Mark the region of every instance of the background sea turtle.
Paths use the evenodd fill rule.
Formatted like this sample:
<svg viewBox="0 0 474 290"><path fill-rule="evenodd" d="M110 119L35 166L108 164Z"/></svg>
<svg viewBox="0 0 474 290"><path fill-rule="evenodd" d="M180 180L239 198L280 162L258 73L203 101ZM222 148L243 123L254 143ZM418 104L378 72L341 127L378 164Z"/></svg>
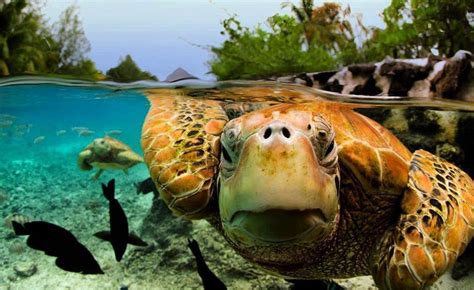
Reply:
<svg viewBox="0 0 474 290"><path fill-rule="evenodd" d="M103 138L97 138L78 154L78 165L83 170L90 170L95 167L99 169L98 170L93 179L97 179L102 173L104 169L119 169L125 172L131 167L139 163L143 162L143 158L132 150L130 147L116 139L107 136Z"/></svg>
<svg viewBox="0 0 474 290"><path fill-rule="evenodd" d="M219 94L211 93L204 99L188 97L184 91L166 95L151 91L148 96L151 104L142 132L142 146L151 176L163 200L175 214L190 219L207 219L239 254L268 271L284 277L309 279L340 278L372 274L377 285L384 289L419 289L432 284L452 265L474 235L474 190L471 178L457 167L423 150L412 153L393 135L379 124L353 111L354 105L319 100L304 93L296 96L270 88L244 88ZM229 121L227 112L230 105L232 110L241 109L241 116ZM258 106L248 106L261 103L263 109L255 110ZM292 103L268 106L282 101Z"/></svg>

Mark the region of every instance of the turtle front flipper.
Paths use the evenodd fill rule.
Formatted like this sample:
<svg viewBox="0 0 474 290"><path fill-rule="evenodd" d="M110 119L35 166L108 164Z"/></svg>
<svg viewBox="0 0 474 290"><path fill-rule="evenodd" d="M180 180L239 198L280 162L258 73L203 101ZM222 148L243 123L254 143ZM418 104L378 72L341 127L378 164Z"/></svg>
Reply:
<svg viewBox="0 0 474 290"><path fill-rule="evenodd" d="M81 170L92 170L93 167L92 166L89 162L89 158L92 156L92 152L88 147L79 153L77 161L78 165Z"/></svg>
<svg viewBox="0 0 474 290"><path fill-rule="evenodd" d="M197 99L181 95L174 95L165 96L149 94L148 98L151 105L143 126L141 144L144 153L145 161L148 166L150 174L162 198L168 206L176 215L191 219L198 219L207 216L212 195L215 188L215 181L219 163L220 145L219 140L221 132L228 119L225 113L217 101Z"/></svg>
<svg viewBox="0 0 474 290"><path fill-rule="evenodd" d="M401 203L401 217L394 230L388 230L376 253L373 268L373 275L377 286L383 289L421 289L432 284L449 268L453 265L457 258L464 250L474 235L474 187L471 178L465 173L453 165L423 150L418 150L413 155L410 167L408 184Z"/></svg>

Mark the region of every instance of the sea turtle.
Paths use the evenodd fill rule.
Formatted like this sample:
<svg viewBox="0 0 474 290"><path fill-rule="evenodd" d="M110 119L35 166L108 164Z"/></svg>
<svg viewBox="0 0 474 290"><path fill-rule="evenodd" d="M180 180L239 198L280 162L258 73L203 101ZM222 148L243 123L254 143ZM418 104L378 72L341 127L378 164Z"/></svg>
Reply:
<svg viewBox="0 0 474 290"><path fill-rule="evenodd" d="M162 93L150 90L148 97L151 105L142 130L142 148L149 171L162 199L176 215L189 219L207 219L242 257L270 272L287 278L310 279L345 278L371 274L377 286L383 289L420 289L432 284L452 265L474 236L474 190L471 178L455 166L424 150L418 150L412 153L390 132L374 121L354 111L356 105L333 102L312 97L310 102L306 93L286 99L289 103L269 106L256 110L251 106L234 106L240 103L266 103L259 97L263 95L268 102L284 102L287 94L283 89L263 88L244 88L217 93L211 92L204 98L192 97L181 91ZM227 110L229 103L232 108L252 108L229 121Z"/></svg>
<svg viewBox="0 0 474 290"><path fill-rule="evenodd" d="M80 152L78 156L78 166L83 170L92 170L92 168L99 168L93 178L96 179L100 176L105 169L118 169L122 170L126 173L129 168L139 163L143 162L143 158L132 150L129 146L116 139L107 136L105 137L96 139Z"/></svg>

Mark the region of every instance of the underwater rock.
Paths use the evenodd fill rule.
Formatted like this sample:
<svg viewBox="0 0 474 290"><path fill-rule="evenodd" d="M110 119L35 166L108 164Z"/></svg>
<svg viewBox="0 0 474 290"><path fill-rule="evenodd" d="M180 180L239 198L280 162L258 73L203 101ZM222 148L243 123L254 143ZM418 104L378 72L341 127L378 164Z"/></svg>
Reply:
<svg viewBox="0 0 474 290"><path fill-rule="evenodd" d="M474 269L474 241L471 241L471 242L467 247L465 251L457 260L452 269L451 274L452 278L455 280L459 280L468 275L470 271Z"/></svg>
<svg viewBox="0 0 474 290"><path fill-rule="evenodd" d="M140 231L140 235L144 238L153 240L159 242L160 240L167 239L171 235L175 235L181 237L186 237L191 233L192 227L192 223L187 220L176 218L162 200L158 196L154 196L153 203L146 217L143 221Z"/></svg>
<svg viewBox="0 0 474 290"><path fill-rule="evenodd" d="M462 167L470 176L474 176L474 162L472 162L474 159L474 113L464 113L460 118L458 123L457 128L455 139L464 153L465 157L462 163Z"/></svg>
<svg viewBox="0 0 474 290"><path fill-rule="evenodd" d="M370 109L364 108L358 108L360 109L356 109L356 111L361 113L362 114L379 123L383 123L385 120L389 119L392 115L392 111L391 109L381 108L368 108Z"/></svg>
<svg viewBox="0 0 474 290"><path fill-rule="evenodd" d="M407 109L405 112L405 116L407 120L409 128L411 131L428 135L432 135L437 134L440 130L440 126L438 122L440 118L436 113L430 110L411 109Z"/></svg>
<svg viewBox="0 0 474 290"><path fill-rule="evenodd" d="M12 289L10 285L9 284L5 282L0 280L0 290L8 290Z"/></svg>
<svg viewBox="0 0 474 290"><path fill-rule="evenodd" d="M33 276L37 271L37 265L31 262L19 262L15 264L13 268L17 276L23 278L27 278Z"/></svg>
<svg viewBox="0 0 474 290"><path fill-rule="evenodd" d="M444 159L449 161L455 164L461 164L465 158L464 157L463 151L457 146L447 143L443 143L445 144L440 144L436 145L436 151L435 149L436 154Z"/></svg>

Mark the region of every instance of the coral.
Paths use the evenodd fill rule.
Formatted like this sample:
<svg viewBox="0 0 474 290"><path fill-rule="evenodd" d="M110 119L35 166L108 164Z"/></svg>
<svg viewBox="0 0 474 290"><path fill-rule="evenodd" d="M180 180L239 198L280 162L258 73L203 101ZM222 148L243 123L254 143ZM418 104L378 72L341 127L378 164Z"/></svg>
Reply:
<svg viewBox="0 0 474 290"><path fill-rule="evenodd" d="M19 262L15 264L13 268L17 276L23 278L27 278L32 276L36 273L38 269L36 264L31 262Z"/></svg>

